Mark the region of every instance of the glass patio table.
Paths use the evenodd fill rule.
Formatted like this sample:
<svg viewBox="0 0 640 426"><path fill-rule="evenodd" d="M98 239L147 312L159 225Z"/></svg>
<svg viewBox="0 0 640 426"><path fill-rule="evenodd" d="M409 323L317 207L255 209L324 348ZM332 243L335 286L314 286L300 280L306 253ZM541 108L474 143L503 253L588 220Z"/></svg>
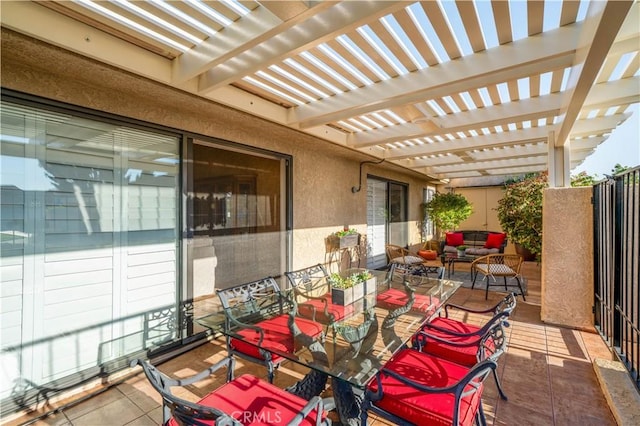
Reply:
<svg viewBox="0 0 640 426"><path fill-rule="evenodd" d="M289 325L294 351L286 352L261 347L255 340L248 340L240 333L244 328L236 326L225 326L221 332L228 337L248 343L309 368L309 374L286 390L308 399L320 394L330 379L337 411L343 424L359 424L361 395L367 385L394 354L405 346L422 325L433 317L462 284L455 281L410 275L389 279L385 271L370 271L376 278L376 291L361 298L344 307L345 316L332 324L321 323L328 333L316 337L304 334L295 322L299 319L309 320L309 316L302 316L298 308L304 305L304 300L294 300L294 290L286 290L282 292L285 300L291 301ZM219 313L195 319L202 326L219 329ZM263 320L265 316L256 316L251 318L253 325Z"/></svg>

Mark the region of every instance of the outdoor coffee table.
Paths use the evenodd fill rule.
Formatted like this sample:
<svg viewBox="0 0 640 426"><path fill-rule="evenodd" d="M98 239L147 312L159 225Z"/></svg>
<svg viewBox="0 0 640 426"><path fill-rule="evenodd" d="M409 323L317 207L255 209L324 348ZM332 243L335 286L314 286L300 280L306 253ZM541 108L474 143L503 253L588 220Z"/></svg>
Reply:
<svg viewBox="0 0 640 426"><path fill-rule="evenodd" d="M408 276L389 279L384 271L371 271L377 278L376 293L382 293L391 289L406 292L406 305L394 305L378 303L378 298L373 294L353 302L353 314L335 324L336 334L325 338L314 338L301 332L296 323L297 315L292 311L289 325L295 348L293 352L282 352L260 347L260 341L246 340L241 332L242 328L223 329L223 334L242 341L309 368L309 374L286 390L306 399L310 399L324 390L327 380L330 380L338 414L342 424L358 425L360 421L362 395L367 385L395 353L406 345L417 331L429 320L438 313L440 309L461 286L461 282L417 276ZM219 330L219 318L215 313L196 320L199 324L209 328ZM424 306L426 300L430 306Z"/></svg>
<svg viewBox="0 0 640 426"><path fill-rule="evenodd" d="M444 253L441 257L442 265L447 267L447 278L451 278L451 274L455 272L455 263L461 262L462 263L472 263L478 256L460 256L456 253Z"/></svg>

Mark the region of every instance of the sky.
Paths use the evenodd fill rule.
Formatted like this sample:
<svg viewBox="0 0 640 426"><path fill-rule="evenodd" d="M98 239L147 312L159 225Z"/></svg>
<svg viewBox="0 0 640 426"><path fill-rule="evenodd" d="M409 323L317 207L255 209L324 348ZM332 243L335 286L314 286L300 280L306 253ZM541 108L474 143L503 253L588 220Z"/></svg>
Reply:
<svg viewBox="0 0 640 426"><path fill-rule="evenodd" d="M604 178L604 174L610 174L616 163L623 166L634 167L640 165L640 104L635 104L626 110L629 112L633 111L633 115L617 128L612 133L609 138L599 145L594 152L583 161L583 163L571 171L571 175L575 175L583 171L592 176L596 175L600 178Z"/></svg>

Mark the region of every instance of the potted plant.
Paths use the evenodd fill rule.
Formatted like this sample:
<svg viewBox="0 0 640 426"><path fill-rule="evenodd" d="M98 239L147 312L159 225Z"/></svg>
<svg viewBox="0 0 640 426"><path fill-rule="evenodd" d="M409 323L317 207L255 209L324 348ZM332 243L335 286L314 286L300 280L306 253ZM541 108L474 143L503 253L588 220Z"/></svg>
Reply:
<svg viewBox="0 0 640 426"><path fill-rule="evenodd" d="M462 257L465 256L465 252L468 247L467 245L460 245L456 247L457 251L457 253L458 257Z"/></svg>
<svg viewBox="0 0 640 426"><path fill-rule="evenodd" d="M330 248L336 249L340 249L358 246L359 240L360 235L356 229L350 228L345 227L344 229L335 232L329 236L327 240Z"/></svg>
<svg viewBox="0 0 640 426"><path fill-rule="evenodd" d="M523 179L506 184L503 198L498 201L497 212L502 229L516 246L516 251L528 260L539 259L542 249L542 210L543 190L548 187L547 172L526 175ZM523 248L530 252L532 256L526 257Z"/></svg>
<svg viewBox="0 0 640 426"><path fill-rule="evenodd" d="M371 272L365 269L361 271L353 273L351 276L352 281L357 282L362 282L364 286L364 295L370 294L375 292L376 286L376 281L375 277L371 273Z"/></svg>
<svg viewBox="0 0 640 426"><path fill-rule="evenodd" d="M352 303L356 300L363 297L364 291L364 287L363 283L357 283L352 280L351 277L342 277L337 273L333 273L329 276L329 280L331 287L332 303L338 305L348 305Z"/></svg>
<svg viewBox="0 0 640 426"><path fill-rule="evenodd" d="M344 305L348 305L362 298L367 294L374 293L376 286L376 278L367 270L351 271L347 271L348 275L344 277L338 273L332 273L328 279L331 286L332 300L332 304Z"/></svg>
<svg viewBox="0 0 640 426"><path fill-rule="evenodd" d="M473 210L472 206L466 198L461 194L451 192L447 193L436 193L430 201L422 204L424 211L424 216L430 218L435 223L437 234L440 240L444 232L454 230L458 227L460 223L468 218L472 214Z"/></svg>

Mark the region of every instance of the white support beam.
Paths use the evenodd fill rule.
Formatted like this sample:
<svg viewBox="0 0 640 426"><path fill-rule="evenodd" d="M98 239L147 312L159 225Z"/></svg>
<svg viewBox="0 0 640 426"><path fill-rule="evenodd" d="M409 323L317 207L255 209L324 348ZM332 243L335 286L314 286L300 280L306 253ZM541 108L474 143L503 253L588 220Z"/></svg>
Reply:
<svg viewBox="0 0 640 426"><path fill-rule="evenodd" d="M578 139L572 139L570 143L571 143L571 150L572 154L580 151L587 151L592 152L596 148L608 138L607 136L601 136L597 137L594 137ZM574 159L572 155L572 163Z"/></svg>
<svg viewBox="0 0 640 426"><path fill-rule="evenodd" d="M546 141L549 130L546 126L493 134L461 139L451 140L429 144L417 145L399 150L389 149L385 150L385 158L392 160L396 160L415 157L425 155L434 155L445 153L467 150L477 150L499 146L505 146L517 144L528 144L542 141Z"/></svg>
<svg viewBox="0 0 640 426"><path fill-rule="evenodd" d="M127 71L167 84L171 84L171 61L161 56L110 35L102 31L30 1L2 1L0 18L2 26L79 54Z"/></svg>
<svg viewBox="0 0 640 426"><path fill-rule="evenodd" d="M338 2L319 2L312 8L313 14L306 14L286 23L288 28L282 30L278 35L247 50L228 60L223 64L215 67L202 74L198 85L200 94L205 94L220 87L228 84L244 76L253 74L258 71L317 45L320 41L327 41L352 30L362 25L374 16L383 16L407 6L407 2L399 1L375 1L369 2L356 1Z"/></svg>
<svg viewBox="0 0 640 426"><path fill-rule="evenodd" d="M361 88L306 105L301 105L290 110L288 124L298 124L302 128L323 124L358 115L413 102L419 102L460 92L569 66L573 63L574 52L581 29L581 24L577 23L494 48L476 54L471 57L465 57Z"/></svg>
<svg viewBox="0 0 640 426"><path fill-rule="evenodd" d="M540 118L552 117L559 114L562 98L558 92L548 95L477 109L439 117L439 121L442 126L429 132L422 131L418 125L406 124L378 129L370 131L351 134L348 143L351 147L358 148L396 142L414 138L475 130L485 127L490 127L507 123L515 123L528 120L536 120Z"/></svg>
<svg viewBox="0 0 640 426"><path fill-rule="evenodd" d="M591 135L596 134L609 133L619 125L630 117L633 114L630 112L626 112L622 114L617 114L609 116L597 117L589 119L584 119L576 121L572 132L572 136L575 137L583 135Z"/></svg>
<svg viewBox="0 0 640 426"><path fill-rule="evenodd" d="M546 164L547 160L547 155L538 155L540 156L524 157L513 159L498 160L475 162L465 162L462 164L457 164L442 166L436 166L431 169L436 173L450 173L460 171L486 170L496 168L504 168L528 166L542 164ZM424 167L429 165L427 160L423 161L417 161L413 162L415 167Z"/></svg>
<svg viewBox="0 0 640 426"><path fill-rule="evenodd" d="M217 65L232 58L274 36L279 32L282 21L265 7L258 7L245 16L217 33L215 37L211 37L175 59L173 63L173 83L180 83L191 79Z"/></svg>
<svg viewBox="0 0 640 426"><path fill-rule="evenodd" d="M629 78L608 82L598 84L593 87L585 101L585 107L592 109L605 109L612 106L627 105L640 102L640 76L635 76Z"/></svg>
<svg viewBox="0 0 640 426"><path fill-rule="evenodd" d="M590 2L578 49L576 53L576 62L572 68L563 100L562 111L563 118L555 137L554 145L559 147L565 144L569 139L571 131L591 88L606 57L614 42L615 38L627 15L633 3L633 0L603 1Z"/></svg>

